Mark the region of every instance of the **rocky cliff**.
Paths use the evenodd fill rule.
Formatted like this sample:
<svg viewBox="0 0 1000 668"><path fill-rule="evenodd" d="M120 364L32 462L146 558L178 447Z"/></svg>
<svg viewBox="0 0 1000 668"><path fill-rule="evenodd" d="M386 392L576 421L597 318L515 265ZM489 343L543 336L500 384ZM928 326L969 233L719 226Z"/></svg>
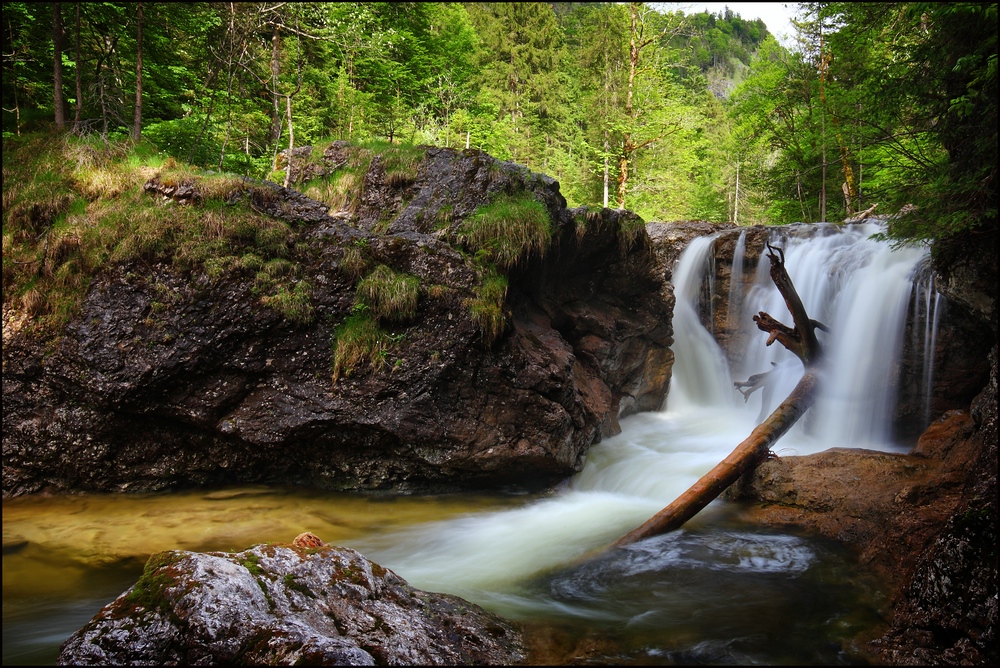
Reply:
<svg viewBox="0 0 1000 668"><path fill-rule="evenodd" d="M555 181L476 151L425 149L403 171L383 156L336 142L311 167L319 179L364 164L353 198L334 208L270 183L254 207L292 223L285 243L302 279L293 289L307 301L297 318L260 296L253 273L186 271L169 262L120 264L93 278L79 313L57 337L44 339L15 331L13 314L4 313L3 378L3 493L6 497L42 491L126 491L251 482L309 484L331 489L436 490L508 485L535 487L551 484L581 469L589 445L617 430L621 415L662 406L669 374L672 297L641 220L627 211L568 209ZM347 344L344 327L353 316L368 316L379 306L377 297L360 298L359 285L378 271L405 278L416 300L412 313L372 321L366 357L336 367L337 346ZM544 211L539 244L475 237L469 221L484 221L491 204L524 201ZM150 206L177 194L153 180L148 186ZM484 285L498 283L490 305ZM197 191L185 200L198 207Z"/></svg>

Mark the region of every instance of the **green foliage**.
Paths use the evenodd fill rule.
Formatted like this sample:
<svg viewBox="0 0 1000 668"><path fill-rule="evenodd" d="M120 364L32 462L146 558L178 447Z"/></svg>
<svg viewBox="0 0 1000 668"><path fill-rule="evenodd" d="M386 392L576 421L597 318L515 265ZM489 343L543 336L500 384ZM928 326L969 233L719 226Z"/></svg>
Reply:
<svg viewBox="0 0 1000 668"><path fill-rule="evenodd" d="M836 220L878 201L880 214L913 203L918 213L892 224L893 238L933 239L996 223L996 4L986 3L804 3L795 51L780 47L760 20L745 20L732 10L687 14L644 3L282 3L189 3L178 13L168 4L143 4L143 134L153 155L131 154L132 174L93 160L99 146L111 154L131 129L137 84L137 14L133 3L4 3L3 141L46 127L54 115L52 11L59 6L64 33L62 61L68 130L100 139L70 159L94 163L71 176L60 167L36 171L39 192L20 201L14 219L59 217L75 198L127 197L142 167L171 156L180 164L256 177L285 172L275 157L293 141L299 147L343 138L364 146L331 176L299 186L337 211L353 211L372 160L377 160L394 186L409 185L421 168L415 144L476 148L554 176L571 206L612 204L620 179L624 205L648 219L727 218L749 223ZM840 185L853 182L856 192L847 201Z"/></svg>
<svg viewBox="0 0 1000 668"><path fill-rule="evenodd" d="M333 341L333 359L332 380L335 384L340 377L349 377L357 370L363 367L369 367L376 371L380 370L384 365L388 351L389 337L369 314L362 310L348 317L346 321L335 330Z"/></svg>
<svg viewBox="0 0 1000 668"><path fill-rule="evenodd" d="M483 271L475 296L466 302L471 318L480 330L481 337L488 347L492 345L504 331L506 324L506 316L504 305L508 287L507 279L496 271L494 267L487 266Z"/></svg>
<svg viewBox="0 0 1000 668"><path fill-rule="evenodd" d="M548 212L544 205L529 194L514 196L502 194L491 203L481 207L461 225L460 232L472 250L505 269L512 267L532 253L543 255L551 242L552 231Z"/></svg>
<svg viewBox="0 0 1000 668"><path fill-rule="evenodd" d="M373 272L359 282L357 289L357 299L367 306L373 316L380 321L397 323L409 321L416 315L419 292L419 281L416 277L396 272L386 265L378 265Z"/></svg>

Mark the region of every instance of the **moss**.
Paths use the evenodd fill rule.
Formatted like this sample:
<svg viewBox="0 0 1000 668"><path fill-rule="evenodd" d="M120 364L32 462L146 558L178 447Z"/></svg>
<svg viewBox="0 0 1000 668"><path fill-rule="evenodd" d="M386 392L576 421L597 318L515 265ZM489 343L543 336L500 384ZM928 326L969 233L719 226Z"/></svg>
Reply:
<svg viewBox="0 0 1000 668"><path fill-rule="evenodd" d="M316 598L315 594L304 584L298 581L295 575L289 573L284 576L284 583L287 589L291 589L311 598Z"/></svg>
<svg viewBox="0 0 1000 668"><path fill-rule="evenodd" d="M176 552L161 552L151 556L146 564L142 575L125 597L126 606L119 609L116 617L125 617L139 610L156 611L168 617L173 621L177 621L172 604L167 597L167 591L177 586L181 574L171 567L184 558Z"/></svg>

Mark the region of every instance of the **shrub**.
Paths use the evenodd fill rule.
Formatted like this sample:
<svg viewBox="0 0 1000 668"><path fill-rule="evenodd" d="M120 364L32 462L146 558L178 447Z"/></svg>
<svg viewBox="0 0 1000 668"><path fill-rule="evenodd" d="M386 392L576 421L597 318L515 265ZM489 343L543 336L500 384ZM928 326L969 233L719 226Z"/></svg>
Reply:
<svg viewBox="0 0 1000 668"><path fill-rule="evenodd" d="M551 241L551 226L547 208L528 193L517 197L502 195L488 205L482 206L461 225L460 232L473 250L505 269L513 266L530 253L544 254Z"/></svg>

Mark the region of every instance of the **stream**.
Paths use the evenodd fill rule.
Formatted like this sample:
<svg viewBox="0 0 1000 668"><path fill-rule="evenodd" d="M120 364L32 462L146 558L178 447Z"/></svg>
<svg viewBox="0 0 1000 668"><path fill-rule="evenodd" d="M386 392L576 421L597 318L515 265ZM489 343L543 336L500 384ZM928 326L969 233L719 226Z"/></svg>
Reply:
<svg viewBox="0 0 1000 668"><path fill-rule="evenodd" d="M712 237L695 239L679 259L675 273L675 375L663 410L623 418L621 433L592 447L583 471L553 490L531 495L471 494L428 497L391 497L269 487L252 487L150 494L23 497L3 502L3 664L54 664L61 642L137 579L148 555L159 550L240 550L260 542L289 542L299 533L310 530L326 542L352 547L423 589L456 594L525 625L538 663L649 664L770 664L819 665L864 663L851 642L880 625L887 595L843 547L809 536L763 529L741 520L741 505L715 501L682 529L590 560L582 557L620 537L656 513L729 453L788 392L756 393L745 403L731 382L773 367L782 385L794 384L802 367L787 351L764 347L765 334L754 331L738 369L728 369L726 356L697 317L697 303L711 258ZM918 266L926 251L892 248L867 239L877 225L805 226L773 233L784 247L787 268L811 316L832 326L821 340L838 363L851 366L829 383L812 413L777 443L778 454L806 454L848 445L895 452L906 451L890 439L893 375ZM791 321L761 262L753 287L729 301L741 310L733 316L753 327L749 314L764 310L786 323ZM857 383L858 372L876 382Z"/></svg>

